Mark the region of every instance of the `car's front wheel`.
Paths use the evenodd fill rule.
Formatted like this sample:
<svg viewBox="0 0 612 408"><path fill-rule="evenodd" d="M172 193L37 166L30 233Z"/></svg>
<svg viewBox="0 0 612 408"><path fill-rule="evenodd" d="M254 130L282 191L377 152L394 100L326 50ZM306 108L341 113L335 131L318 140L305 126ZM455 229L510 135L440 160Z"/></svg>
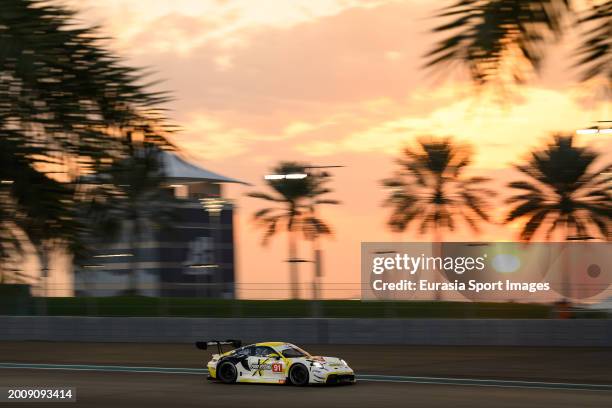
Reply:
<svg viewBox="0 0 612 408"><path fill-rule="evenodd" d="M235 365L229 361L222 362L217 368L216 373L217 379L224 383L228 384L235 383L237 378L237 369Z"/></svg>
<svg viewBox="0 0 612 408"><path fill-rule="evenodd" d="M299 386L306 386L309 382L309 374L308 370L304 365L300 364L296 364L291 367L289 374L289 378L292 384Z"/></svg>

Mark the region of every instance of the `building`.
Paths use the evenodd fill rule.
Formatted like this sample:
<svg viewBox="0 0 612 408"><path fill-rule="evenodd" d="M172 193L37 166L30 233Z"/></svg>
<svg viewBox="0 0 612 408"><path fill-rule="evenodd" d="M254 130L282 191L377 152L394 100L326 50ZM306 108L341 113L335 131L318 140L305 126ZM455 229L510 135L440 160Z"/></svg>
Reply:
<svg viewBox="0 0 612 408"><path fill-rule="evenodd" d="M75 296L114 296L128 293L129 288L137 288L135 293L148 296L233 298L235 294L234 285L234 205L223 197L223 184L228 183L246 183L217 174L197 166L170 152L160 152L164 176L163 188L174 196L167 208L171 221L161 228L143 228L136 243L130 239L130 227L122 225L120 232L113 242L96 242L93 256L75 267Z"/></svg>

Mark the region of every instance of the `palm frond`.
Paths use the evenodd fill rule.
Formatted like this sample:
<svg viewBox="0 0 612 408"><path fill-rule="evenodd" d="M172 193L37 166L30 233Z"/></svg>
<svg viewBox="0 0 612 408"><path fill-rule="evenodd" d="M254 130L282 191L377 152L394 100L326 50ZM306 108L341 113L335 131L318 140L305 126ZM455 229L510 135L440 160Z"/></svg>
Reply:
<svg viewBox="0 0 612 408"><path fill-rule="evenodd" d="M537 186L532 183L525 181L516 181L508 183L508 187L513 189L517 189L530 191L534 193L539 194L541 193L541 190Z"/></svg>
<svg viewBox="0 0 612 408"><path fill-rule="evenodd" d="M542 209L543 202L538 199L523 201L508 213L505 220L507 222L511 222L517 219L534 213Z"/></svg>
<svg viewBox="0 0 612 408"><path fill-rule="evenodd" d="M582 68L582 80L586 81L599 76L603 77L607 82L608 89L612 88L612 1L608 0L599 4L594 3L584 15L579 18L579 24L584 28L582 43L576 51L577 61L575 65Z"/></svg>
<svg viewBox="0 0 612 408"><path fill-rule="evenodd" d="M315 205L326 204L333 205L337 205L341 204L341 201L337 200L329 199L317 199L319 200L314 200L313 203Z"/></svg>
<svg viewBox="0 0 612 408"><path fill-rule="evenodd" d="M281 198L272 196L272 195L266 193L256 192L250 192L246 195L253 198L257 198L269 201L278 202L285 202L285 200Z"/></svg>
<svg viewBox="0 0 612 408"><path fill-rule="evenodd" d="M266 228L262 241L262 243L265 247L269 242L270 238L274 236L277 230L277 226L281 218L278 216L275 217L269 217L264 219L263 224L264 226L265 224L265 230Z"/></svg>
<svg viewBox="0 0 612 408"><path fill-rule="evenodd" d="M266 216L271 212L277 210L274 208L264 208L260 210L259 210L253 214L253 218L256 220L257 220Z"/></svg>
<svg viewBox="0 0 612 408"><path fill-rule="evenodd" d="M485 211L488 207L488 203L482 198L464 191L461 195L463 198L464 205L482 220L486 221L490 221L489 214Z"/></svg>
<svg viewBox="0 0 612 408"><path fill-rule="evenodd" d="M315 216L309 216L304 218L302 222L303 224L301 228L305 238L308 240L312 240L324 235L331 235L332 231L328 224L321 219Z"/></svg>
<svg viewBox="0 0 612 408"><path fill-rule="evenodd" d="M549 214L550 210L547 208L542 209L538 209L525 214L532 214L522 230L520 236L521 240L530 241L538 229L542 226L544 221Z"/></svg>
<svg viewBox="0 0 612 408"><path fill-rule="evenodd" d="M447 66L454 62L460 62L468 69L473 81L479 85L503 78L505 74L510 74L516 82L524 82L529 71L538 72L545 54L545 46L555 40L559 39L564 30L563 20L571 11L568 0L468 0L455 2L436 15L445 21L434 28L432 32L448 34L441 40L425 55L426 61L425 66L430 68Z"/></svg>
<svg viewBox="0 0 612 408"><path fill-rule="evenodd" d="M472 230L473 232L478 233L480 232L480 228L479 228L477 220L473 217L467 213L468 212L460 208L458 210L460 215L466 223Z"/></svg>
<svg viewBox="0 0 612 408"><path fill-rule="evenodd" d="M541 203L546 201L546 196L538 192L528 192L530 193L519 194L508 197L505 201L506 204L512 204L526 202L536 202Z"/></svg>

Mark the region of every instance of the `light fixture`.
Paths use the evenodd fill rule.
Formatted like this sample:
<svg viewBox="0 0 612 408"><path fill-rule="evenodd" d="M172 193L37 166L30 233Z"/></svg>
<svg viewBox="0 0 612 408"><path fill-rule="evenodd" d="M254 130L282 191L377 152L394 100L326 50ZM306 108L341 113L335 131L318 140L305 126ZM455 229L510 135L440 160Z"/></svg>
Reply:
<svg viewBox="0 0 612 408"><path fill-rule="evenodd" d="M289 174L277 174L265 175L263 179L270 180L293 179L301 179L305 178L309 175L305 173L291 173Z"/></svg>
<svg viewBox="0 0 612 408"><path fill-rule="evenodd" d="M194 265L189 265L188 268L196 269L211 268L217 268L220 266L217 264L192 264Z"/></svg>
<svg viewBox="0 0 612 408"><path fill-rule="evenodd" d="M582 134L580 135L591 134L597 134L599 131L599 129L595 127L590 128L580 129L576 130L576 134Z"/></svg>
<svg viewBox="0 0 612 408"><path fill-rule="evenodd" d="M129 257L134 256L133 254L129 253L126 253L122 254L105 254L92 256L95 258L105 258L122 257Z"/></svg>
<svg viewBox="0 0 612 408"><path fill-rule="evenodd" d="M308 175L304 173L295 173L291 174L287 174L286 177L288 179L302 179L307 177Z"/></svg>
<svg viewBox="0 0 612 408"><path fill-rule="evenodd" d="M272 174L264 175L264 180L272 180L293 179L302 179L308 177L308 173L290 173L288 174ZM343 165L321 165L319 166L305 166L300 168L306 171L309 169L318 169L337 168L346 167Z"/></svg>
<svg viewBox="0 0 612 408"><path fill-rule="evenodd" d="M211 214L216 215L220 214L226 202L225 200L218 198L206 197L208 198L201 198L200 201L205 210Z"/></svg>
<svg viewBox="0 0 612 408"><path fill-rule="evenodd" d="M272 174L270 175L266 175L265 174L264 179L269 180L276 180L283 179L287 176L283 175L276 174Z"/></svg>
<svg viewBox="0 0 612 408"><path fill-rule="evenodd" d="M599 124L588 128L585 128L576 130L576 134L583 134L581 135L590 134L598 134L596 133L605 134L612 134L612 128L603 128L602 129L601 124L608 123L612 123L612 121L610 120L602 120L594 122Z"/></svg>
<svg viewBox="0 0 612 408"><path fill-rule="evenodd" d="M190 265L186 265L187 269L183 273L187 275L195 275L197 276L210 275L214 273L213 269L219 268L221 266L217 264L192 264Z"/></svg>

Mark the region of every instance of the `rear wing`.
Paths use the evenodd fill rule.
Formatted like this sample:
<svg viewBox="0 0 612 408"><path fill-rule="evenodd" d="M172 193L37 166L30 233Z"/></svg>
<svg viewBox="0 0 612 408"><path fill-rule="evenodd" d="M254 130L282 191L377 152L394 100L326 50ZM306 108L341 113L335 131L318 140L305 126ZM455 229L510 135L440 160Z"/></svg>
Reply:
<svg viewBox="0 0 612 408"><path fill-rule="evenodd" d="M219 354L222 354L222 345L230 345L234 348L239 348L242 344L242 340L231 339L223 341L214 340L206 341L197 341L195 344L196 348L203 350L207 350L208 346L216 346Z"/></svg>

